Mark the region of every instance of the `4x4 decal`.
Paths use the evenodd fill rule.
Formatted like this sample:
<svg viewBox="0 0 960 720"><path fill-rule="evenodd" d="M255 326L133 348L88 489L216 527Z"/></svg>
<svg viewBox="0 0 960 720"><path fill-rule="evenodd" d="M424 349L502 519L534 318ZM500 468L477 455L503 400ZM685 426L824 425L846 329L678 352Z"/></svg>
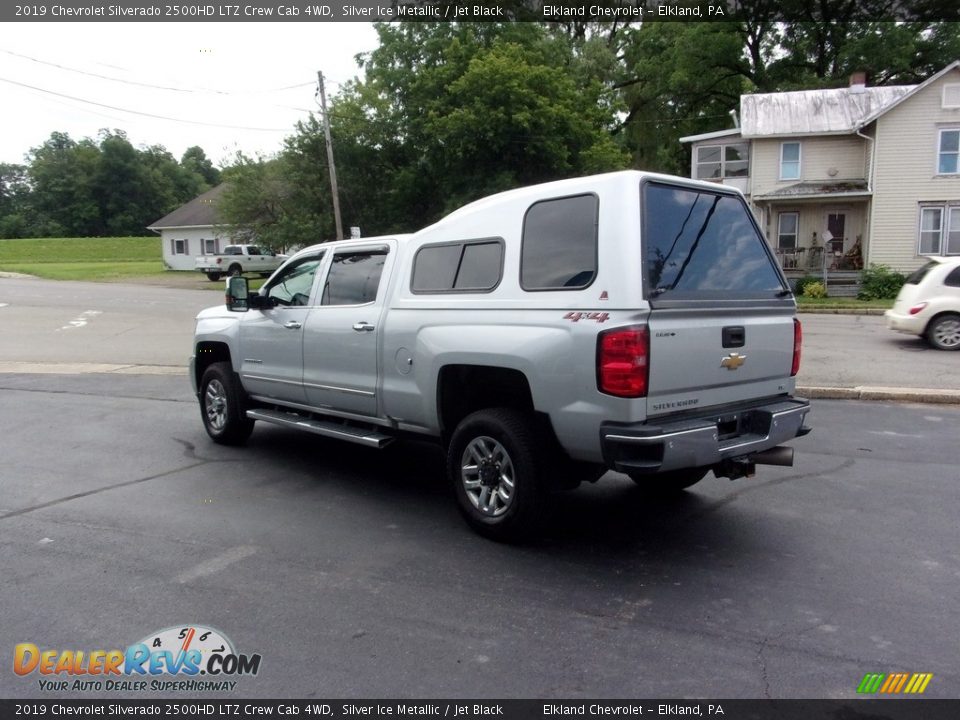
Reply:
<svg viewBox="0 0 960 720"><path fill-rule="evenodd" d="M602 323L609 319L609 313L605 312L590 312L572 311L564 315L563 319L575 322L582 320L594 320L599 323Z"/></svg>

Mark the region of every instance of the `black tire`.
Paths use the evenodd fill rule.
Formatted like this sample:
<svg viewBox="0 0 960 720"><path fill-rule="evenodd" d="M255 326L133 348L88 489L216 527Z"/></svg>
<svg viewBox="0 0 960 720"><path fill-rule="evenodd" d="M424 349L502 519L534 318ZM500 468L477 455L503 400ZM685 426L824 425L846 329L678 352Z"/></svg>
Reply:
<svg viewBox="0 0 960 720"><path fill-rule="evenodd" d="M210 281L217 281L221 279L222 274L218 272L209 272L205 274Z"/></svg>
<svg viewBox="0 0 960 720"><path fill-rule="evenodd" d="M953 351L960 350L960 315L949 313L936 316L928 325L925 334L928 343L933 347L940 350Z"/></svg>
<svg viewBox="0 0 960 720"><path fill-rule="evenodd" d="M237 277L242 275L242 267L238 264L232 264L228 269L228 275L232 277Z"/></svg>
<svg viewBox="0 0 960 720"><path fill-rule="evenodd" d="M246 417L246 395L229 362L218 362L210 365L204 372L201 380L199 397L201 413L205 429L214 442L226 445L241 445L248 439L254 427L254 421Z"/></svg>
<svg viewBox="0 0 960 720"><path fill-rule="evenodd" d="M537 530L542 519L546 482L545 473L546 463L541 459L542 445L538 440L534 418L530 415L508 408L490 408L473 413L460 422L452 435L447 452L447 473L460 510L469 525L481 535L499 541L511 542L527 538ZM481 456L481 461L473 463L476 472L468 470L472 453L474 457Z"/></svg>
<svg viewBox="0 0 960 720"><path fill-rule="evenodd" d="M687 468L653 474L630 474L631 479L638 485L645 489L655 493L678 493L694 485L704 478L709 470L708 466L698 468Z"/></svg>

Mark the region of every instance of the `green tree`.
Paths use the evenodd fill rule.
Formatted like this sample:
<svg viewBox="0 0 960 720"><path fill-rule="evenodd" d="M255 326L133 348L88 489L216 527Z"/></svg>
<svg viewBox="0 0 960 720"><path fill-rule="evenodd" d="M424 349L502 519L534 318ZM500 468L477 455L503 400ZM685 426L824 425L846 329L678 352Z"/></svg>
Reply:
<svg viewBox="0 0 960 720"><path fill-rule="evenodd" d="M570 42L533 23L408 23L376 25L381 45L365 58L365 80L348 85L332 103L331 121L344 206L356 212L348 224L359 224L366 231L411 230L421 228L453 207L486 194L519 185L625 166L628 158L611 139L602 83L573 75Z"/></svg>
<svg viewBox="0 0 960 720"><path fill-rule="evenodd" d="M219 219L231 236L241 242L252 242L279 251L321 242L332 237L326 216L311 197L312 189L296 181L300 169L296 166L304 160L289 151L273 159L252 159L239 154L235 163L224 171L223 180L228 184L218 204Z"/></svg>
<svg viewBox="0 0 960 720"><path fill-rule="evenodd" d="M185 151L180 161L180 165L186 172L200 176L208 189L220 183L220 172L207 157L203 149L198 146L192 146Z"/></svg>
<svg viewBox="0 0 960 720"><path fill-rule="evenodd" d="M93 185L99 158L99 149L89 138L76 143L65 133L53 132L48 140L29 154L29 176L32 189L32 206L42 216L48 219L49 226L58 234L73 236L86 236L102 234L101 216Z"/></svg>

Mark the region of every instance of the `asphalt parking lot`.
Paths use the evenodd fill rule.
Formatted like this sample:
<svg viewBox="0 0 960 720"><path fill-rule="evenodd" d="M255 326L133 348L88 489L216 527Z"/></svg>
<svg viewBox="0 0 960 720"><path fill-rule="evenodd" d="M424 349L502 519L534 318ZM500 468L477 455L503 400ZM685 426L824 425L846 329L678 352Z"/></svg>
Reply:
<svg viewBox="0 0 960 720"><path fill-rule="evenodd" d="M956 590L960 576L958 408L826 400L815 402L812 434L798 441L795 468L762 468L757 478L732 482L710 478L673 500L650 497L624 477L609 473L600 484L557 496L552 520L539 540L522 547L501 546L473 535L461 521L444 487L440 455L428 446L402 444L380 452L259 426L247 447L231 450L208 442L184 377L104 374L78 375L0 374L0 648L28 641L47 648L120 649L162 628L195 623L220 629L244 652L263 655L259 675L241 678L236 693L246 697L583 697L852 698L865 672L933 672L926 697L960 696L956 655L960 626ZM14 676L7 660L0 672L0 697L40 696L37 675ZM68 690L45 697L83 696Z"/></svg>
<svg viewBox="0 0 960 720"><path fill-rule="evenodd" d="M31 642L43 648L87 650L123 648L168 627L201 626L222 630L238 651L263 656L259 674L238 679L237 690L203 697L477 698L853 698L865 673L934 673L926 698L960 697L955 638L960 637L956 592L960 575L957 406L815 401L812 434L795 442L797 461L793 469L765 467L754 480L706 480L677 498L652 498L623 476L608 474L600 484L557 496L552 518L540 539L521 547L500 546L473 535L460 519L444 485L441 455L429 445L404 444L380 452L260 426L245 449L210 444L184 374L195 313L220 298L212 291L2 279L0 294L0 649ZM807 315L802 383L960 388L954 353L931 352L917 339L888 333L876 317ZM82 690L41 691L37 675L11 673L9 658L0 671L0 697L84 697Z"/></svg>

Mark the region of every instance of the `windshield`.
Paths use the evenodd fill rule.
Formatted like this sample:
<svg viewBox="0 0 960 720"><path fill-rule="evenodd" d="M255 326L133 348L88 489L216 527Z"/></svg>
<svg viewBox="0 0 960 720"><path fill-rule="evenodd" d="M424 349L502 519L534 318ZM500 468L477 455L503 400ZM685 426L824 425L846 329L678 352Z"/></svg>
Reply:
<svg viewBox="0 0 960 720"><path fill-rule="evenodd" d="M725 297L767 297L787 290L764 240L757 231L744 201L740 197L691 188L646 183L643 187L644 233L644 249L649 297L667 296L679 299Z"/></svg>

